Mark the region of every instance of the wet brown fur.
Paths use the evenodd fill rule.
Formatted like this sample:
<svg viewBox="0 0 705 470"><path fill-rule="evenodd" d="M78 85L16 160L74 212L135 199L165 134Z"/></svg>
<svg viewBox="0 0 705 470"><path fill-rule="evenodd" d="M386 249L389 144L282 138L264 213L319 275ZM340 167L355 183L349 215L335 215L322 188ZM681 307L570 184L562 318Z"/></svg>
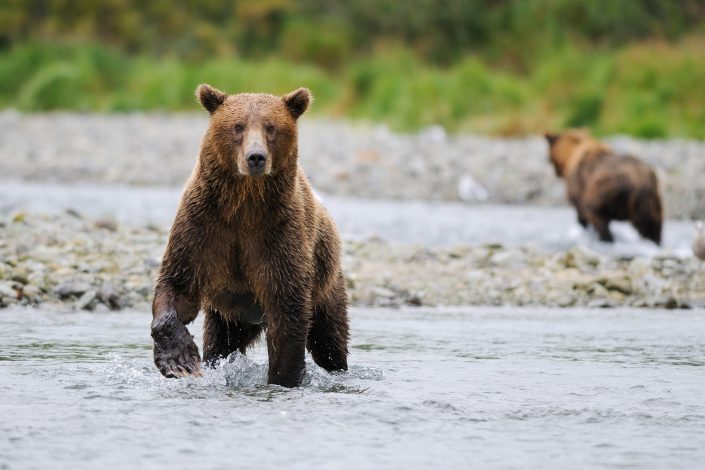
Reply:
<svg viewBox="0 0 705 470"><path fill-rule="evenodd" d="M304 371L305 347L309 350L315 362L327 370L346 369L349 337L345 287L340 262L340 240L333 221L314 196L307 179L298 163L297 119L307 108L311 97L307 89L300 89L282 97L265 94L228 95L202 84L197 91L198 99L211 114L210 124L202 143L199 158L183 193L156 284L153 306L152 336L155 340L155 363L165 376L200 375L198 350L185 326L196 318L199 311L205 311L203 357L207 363L237 351L244 352L265 330L269 357L268 382L285 386L298 386ZM263 176L249 176L245 151L260 146L268 157Z"/></svg>
<svg viewBox="0 0 705 470"><path fill-rule="evenodd" d="M581 129L572 129L559 134L547 133L545 136L549 144L549 157L557 175L565 180L569 202L576 208L579 223L584 227L591 225L596 229L602 241L614 241L608 226L611 220L629 220L642 236L660 245L663 217L661 199L659 193L657 177L651 167L634 157L617 155L610 147L591 136L589 132Z"/></svg>

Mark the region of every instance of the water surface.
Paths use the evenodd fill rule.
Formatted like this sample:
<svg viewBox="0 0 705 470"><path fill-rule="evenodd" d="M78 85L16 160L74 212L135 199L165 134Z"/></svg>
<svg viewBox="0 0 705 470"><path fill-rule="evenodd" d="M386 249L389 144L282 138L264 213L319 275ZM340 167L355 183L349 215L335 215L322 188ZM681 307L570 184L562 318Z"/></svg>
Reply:
<svg viewBox="0 0 705 470"><path fill-rule="evenodd" d="M623 468L701 468L705 458L705 311L580 310L461 308L404 310L352 309L351 371L331 376L309 362L303 387L290 390L266 385L266 350L259 344L248 357L234 356L201 379L169 380L161 377L151 363L151 343L148 334L148 312L97 314L18 309L0 310L0 469L48 468L296 468ZM200 345L200 320L191 329Z"/></svg>

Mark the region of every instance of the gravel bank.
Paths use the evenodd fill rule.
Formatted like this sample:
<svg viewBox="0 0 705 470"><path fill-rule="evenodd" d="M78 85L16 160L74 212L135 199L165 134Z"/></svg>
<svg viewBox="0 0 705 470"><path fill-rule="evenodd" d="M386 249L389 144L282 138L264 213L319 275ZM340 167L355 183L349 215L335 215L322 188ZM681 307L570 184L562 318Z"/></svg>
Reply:
<svg viewBox="0 0 705 470"><path fill-rule="evenodd" d="M665 257L622 259L603 256L582 247L548 253L538 249L526 247L507 248L500 245L465 246L453 248L426 248L404 245L392 245L373 239L368 241L345 242L344 263L350 300L353 305L370 306L431 305L524 305L608 307L627 306L676 308L705 306L705 270L693 258ZM39 217L18 213L0 220L0 307L18 304L24 305L55 304L66 308L101 311L126 308L149 309L153 284L168 234L159 227L127 227L109 219L86 219L76 213Z"/></svg>
<svg viewBox="0 0 705 470"><path fill-rule="evenodd" d="M547 161L545 141L539 137L504 139L469 136L448 136L438 127L410 135L394 133L382 126L365 126L303 118L301 128L301 161L315 187L331 195L370 198L437 200L461 200L469 202L524 203L543 205L565 204L563 184L555 178ZM0 115L0 175L5 179L64 182L117 183L135 185L181 186L190 173L207 120L203 113L173 115L157 114L102 115L65 113L24 115L4 110ZM668 216L674 218L705 218L705 142L685 141L645 141L623 137L608 139L618 150L638 155L657 168L661 178Z"/></svg>

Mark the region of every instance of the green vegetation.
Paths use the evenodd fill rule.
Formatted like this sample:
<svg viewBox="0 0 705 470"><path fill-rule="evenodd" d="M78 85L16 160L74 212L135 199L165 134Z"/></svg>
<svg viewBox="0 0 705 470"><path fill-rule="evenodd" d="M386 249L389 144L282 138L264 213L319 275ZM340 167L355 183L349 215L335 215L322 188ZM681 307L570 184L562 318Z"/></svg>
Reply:
<svg viewBox="0 0 705 470"><path fill-rule="evenodd" d="M451 130L513 135L569 126L590 126L600 133L623 132L645 137L705 137L705 1L697 0L498 0L489 2L466 0L361 0L159 1L68 2L61 0L6 0L0 7L0 106L29 111L63 109L109 111L152 110L195 110L193 91L198 83L206 82L228 91L267 91L280 94L301 85L311 88L316 98L315 112L387 122L396 129L411 130L438 123Z"/></svg>

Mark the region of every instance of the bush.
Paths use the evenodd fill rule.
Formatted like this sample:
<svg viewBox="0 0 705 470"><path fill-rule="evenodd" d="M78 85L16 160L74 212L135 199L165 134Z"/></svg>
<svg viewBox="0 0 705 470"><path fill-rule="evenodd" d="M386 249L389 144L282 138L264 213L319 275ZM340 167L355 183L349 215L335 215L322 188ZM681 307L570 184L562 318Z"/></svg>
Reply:
<svg viewBox="0 0 705 470"><path fill-rule="evenodd" d="M652 41L629 46L615 51L597 50L586 51L567 45L537 58L530 71L512 72L470 55L449 67L430 65L405 46L388 45L371 56L340 64L338 70L279 59L212 58L196 62L145 55L129 55L101 46L29 43L0 53L0 105L31 111L62 109L105 111L160 110L196 110L194 88L203 81L227 91L260 91L282 94L303 85L312 89L317 100L312 112L330 115L345 114L355 118L386 122L397 130L414 130L437 123L451 130L511 135L541 132L551 128L589 126L603 134L621 132L646 137L684 137L705 138L705 67L700 51L705 50L705 37L695 36L676 44Z"/></svg>

